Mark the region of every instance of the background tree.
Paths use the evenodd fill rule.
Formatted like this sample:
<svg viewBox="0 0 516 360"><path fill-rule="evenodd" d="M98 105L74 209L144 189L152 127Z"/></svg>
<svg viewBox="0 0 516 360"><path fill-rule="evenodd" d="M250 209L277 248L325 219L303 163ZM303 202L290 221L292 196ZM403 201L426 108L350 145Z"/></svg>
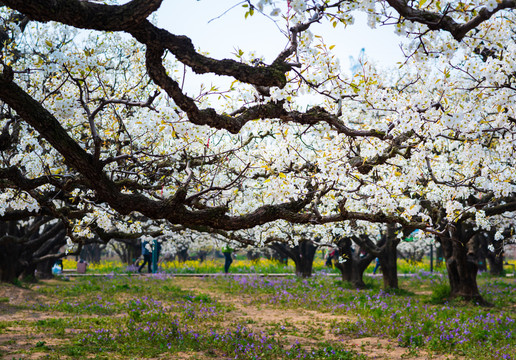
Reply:
<svg viewBox="0 0 516 360"><path fill-rule="evenodd" d="M35 280L35 271L37 267L39 275L44 278L51 276L51 267L56 260L65 256L64 252L58 251L67 244L66 239L66 228L61 221L57 221L50 217L36 217L32 219L25 219L24 223L14 220L5 220L0 222L0 247L1 251L0 274L1 281L12 282L19 278L24 278L31 281Z"/></svg>
<svg viewBox="0 0 516 360"><path fill-rule="evenodd" d="M367 268L375 258L375 255L366 252L362 253L355 248L353 248L353 240L349 237L342 236L337 239L337 243L339 255L339 259L335 264L335 266L341 273L342 280L351 284L355 289L362 289L366 287L366 285L363 279L363 274Z"/></svg>

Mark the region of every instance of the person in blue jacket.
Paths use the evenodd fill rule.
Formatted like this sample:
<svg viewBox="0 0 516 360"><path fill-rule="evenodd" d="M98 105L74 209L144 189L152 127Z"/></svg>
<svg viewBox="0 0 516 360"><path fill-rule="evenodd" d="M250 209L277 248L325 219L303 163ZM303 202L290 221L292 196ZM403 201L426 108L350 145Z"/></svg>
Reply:
<svg viewBox="0 0 516 360"><path fill-rule="evenodd" d="M138 272L142 272L141 271L145 265L146 264L147 264L149 273L152 273L152 267L151 269L152 259L152 254L151 247L150 243L146 240L145 240L141 242L142 249L142 253L144 261L143 262L140 266L138 270Z"/></svg>
<svg viewBox="0 0 516 360"><path fill-rule="evenodd" d="M378 257L376 257L375 262L375 266L373 270L373 274L377 274L376 273L380 267L380 261Z"/></svg>

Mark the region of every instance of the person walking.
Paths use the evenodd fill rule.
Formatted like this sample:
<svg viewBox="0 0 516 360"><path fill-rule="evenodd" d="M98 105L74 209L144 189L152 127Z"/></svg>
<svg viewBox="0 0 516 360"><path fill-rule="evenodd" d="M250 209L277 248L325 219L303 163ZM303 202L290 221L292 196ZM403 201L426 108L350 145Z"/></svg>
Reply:
<svg viewBox="0 0 516 360"><path fill-rule="evenodd" d="M375 266L373 270L373 274L377 274L376 273L380 267L380 261L378 257L376 257L375 262Z"/></svg>
<svg viewBox="0 0 516 360"><path fill-rule="evenodd" d="M140 266L138 270L139 274L144 267L147 263L149 273L152 273L152 267L151 269L152 259L152 253L151 249L152 249L150 242L146 240L143 240L141 244L142 249L142 253L144 261L143 262Z"/></svg>
<svg viewBox="0 0 516 360"><path fill-rule="evenodd" d="M233 249L227 245L226 244L222 250L222 252L225 258L224 270L225 274L228 274L230 265L233 261L232 256Z"/></svg>

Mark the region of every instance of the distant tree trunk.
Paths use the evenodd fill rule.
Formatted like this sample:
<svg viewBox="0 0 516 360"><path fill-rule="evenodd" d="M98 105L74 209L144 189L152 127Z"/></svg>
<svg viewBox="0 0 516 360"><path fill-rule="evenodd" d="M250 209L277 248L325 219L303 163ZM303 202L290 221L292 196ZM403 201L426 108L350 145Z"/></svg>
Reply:
<svg viewBox="0 0 516 360"><path fill-rule="evenodd" d="M120 258L122 262L128 265L133 265L136 260L141 256L141 245L139 239L116 239L117 244L116 246L112 246L112 248ZM115 241L114 239L110 241Z"/></svg>
<svg viewBox="0 0 516 360"><path fill-rule="evenodd" d="M198 253L198 258L200 262L201 263L205 261L208 254L208 252L204 250L200 250Z"/></svg>
<svg viewBox="0 0 516 360"><path fill-rule="evenodd" d="M365 288L365 284L363 280L363 274L375 256L368 253L364 256L362 258L358 252L353 252L351 239L347 238L341 238L337 244L340 257L345 261L341 262L337 261L334 266L341 272L341 277L343 281L351 283L356 288L360 289Z"/></svg>
<svg viewBox="0 0 516 360"><path fill-rule="evenodd" d="M487 257L489 252L488 249L489 240L490 236L488 231L488 233L481 233L476 236L475 237L477 253L478 265L478 271L483 272L487 271Z"/></svg>
<svg viewBox="0 0 516 360"><path fill-rule="evenodd" d="M186 262L188 259L188 249L181 249L183 250L178 251L176 255L179 262Z"/></svg>
<svg viewBox="0 0 516 360"><path fill-rule="evenodd" d="M272 247L269 247L270 251L270 256L267 257L269 260L272 259L277 261L282 264L287 265L288 265L288 256L285 255L276 250Z"/></svg>
<svg viewBox="0 0 516 360"><path fill-rule="evenodd" d="M13 282L21 277L29 281L35 281L35 271L38 264L45 258L55 255L54 260L59 257L58 249L65 244L65 238L66 232L61 222L50 224L44 217L36 219L28 225L21 225L16 221L8 221L0 222L0 281L7 282Z"/></svg>
<svg viewBox="0 0 516 360"><path fill-rule="evenodd" d="M504 267L503 269L504 261L504 246L503 241L494 241L494 235L491 243L494 247L494 251L489 251L487 254L487 259L489 263L489 270L491 275L496 276L504 276Z"/></svg>
<svg viewBox="0 0 516 360"><path fill-rule="evenodd" d="M440 242L437 242L436 245L435 249L436 263L436 267L440 267L441 266L444 259L443 251L443 247L441 246Z"/></svg>
<svg viewBox="0 0 516 360"><path fill-rule="evenodd" d="M13 283L18 277L20 273L19 268L19 264L18 260L20 255L20 250L19 246L9 241L5 241L0 244L0 281L5 282Z"/></svg>
<svg viewBox="0 0 516 360"><path fill-rule="evenodd" d="M291 247L283 243L275 243L271 244L272 248L284 256L289 258L293 260L295 264L296 276L306 278L312 276L312 271L313 261L317 248L311 240L300 240L297 246Z"/></svg>
<svg viewBox="0 0 516 360"><path fill-rule="evenodd" d="M37 278L42 279L49 279L53 278L54 275L52 273L52 268L55 262L55 260L46 260L37 264L36 269L37 274Z"/></svg>
<svg viewBox="0 0 516 360"><path fill-rule="evenodd" d="M246 258L251 261L256 261L260 259L261 255L260 251L257 249L251 249L246 252Z"/></svg>
<svg viewBox="0 0 516 360"><path fill-rule="evenodd" d="M352 237L352 240L364 250L366 251L367 255L363 257L367 260L364 270L376 256L378 257L382 272L384 287L386 289L398 289L397 264L397 246L400 240L396 237L395 226L396 225L388 224L386 233L382 235L381 239L376 244L366 235Z"/></svg>
<svg viewBox="0 0 516 360"><path fill-rule="evenodd" d="M96 263L96 264L100 263L101 258L101 254L102 248L100 244L96 243L91 243L93 244L88 244L83 247L80 257L89 263ZM126 262L127 264L127 261L123 261ZM123 259L126 260L128 259Z"/></svg>
<svg viewBox="0 0 516 360"><path fill-rule="evenodd" d="M454 298L460 297L468 301L475 301L481 304L486 304L479 292L477 284L478 261L477 256L476 241L474 238L476 233L473 229L473 225L460 222L455 224L455 226L448 231L449 236L441 236L439 239L443 249L443 254L445 259L451 291L450 296Z"/></svg>
<svg viewBox="0 0 516 360"><path fill-rule="evenodd" d="M398 289L397 260L397 247L400 241L400 239L396 237L395 229L393 225L387 225L387 232L385 238L385 243L381 245L381 249L378 255L379 260L382 271L382 275L383 279L384 289Z"/></svg>

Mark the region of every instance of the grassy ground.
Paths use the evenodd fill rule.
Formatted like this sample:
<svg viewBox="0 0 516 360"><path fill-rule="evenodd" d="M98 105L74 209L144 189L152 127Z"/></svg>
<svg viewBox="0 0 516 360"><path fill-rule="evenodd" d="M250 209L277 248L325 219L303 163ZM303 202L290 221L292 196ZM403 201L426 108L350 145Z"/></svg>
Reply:
<svg viewBox="0 0 516 360"><path fill-rule="evenodd" d="M484 276L479 280L483 295L495 305L489 309L454 301L446 302L446 283L439 274L421 274L400 280L402 289L396 293L385 293L380 288L380 278L367 278L369 289L360 291L350 289L334 277L318 276L308 280L292 278L269 278L232 275L209 278L179 278L160 274L152 276L80 278L45 281L28 288L0 285L0 356L4 359L222 359L399 359L513 359L516 342L516 285L513 279L492 279Z"/></svg>

